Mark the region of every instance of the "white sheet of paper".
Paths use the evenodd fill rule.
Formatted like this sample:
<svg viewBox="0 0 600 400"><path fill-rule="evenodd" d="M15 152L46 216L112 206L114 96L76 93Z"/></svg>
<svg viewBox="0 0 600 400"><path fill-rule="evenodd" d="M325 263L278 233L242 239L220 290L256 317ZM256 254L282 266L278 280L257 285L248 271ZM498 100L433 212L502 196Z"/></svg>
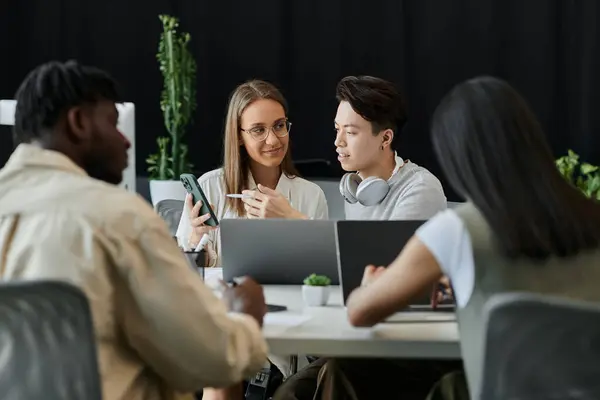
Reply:
<svg viewBox="0 0 600 400"><path fill-rule="evenodd" d="M204 281L206 285L214 289L219 288L219 283L223 276L223 268L204 268Z"/></svg>
<svg viewBox="0 0 600 400"><path fill-rule="evenodd" d="M281 326L292 327L300 325L310 320L312 318L308 315L289 314L281 312L275 312L271 313L268 313L265 315L264 322L265 325L276 325Z"/></svg>

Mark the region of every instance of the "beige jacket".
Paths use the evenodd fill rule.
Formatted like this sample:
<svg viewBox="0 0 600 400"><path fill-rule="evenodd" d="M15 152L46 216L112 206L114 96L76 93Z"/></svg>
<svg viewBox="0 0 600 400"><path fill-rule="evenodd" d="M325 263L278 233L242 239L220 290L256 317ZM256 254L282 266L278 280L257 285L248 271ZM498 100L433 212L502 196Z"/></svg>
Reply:
<svg viewBox="0 0 600 400"><path fill-rule="evenodd" d="M163 221L143 199L119 188L91 178L63 154L28 145L20 145L0 173L0 254L7 240L8 234L18 215L18 225L8 253L1 280L38 279L56 279L70 282L82 288L90 301L95 327L104 400L158 400L179 398L177 393L190 393L206 386L219 387L238 382L260 369L266 360L267 348L259 326L254 319L246 315L228 313L223 303L204 285L199 276L188 265Z"/></svg>

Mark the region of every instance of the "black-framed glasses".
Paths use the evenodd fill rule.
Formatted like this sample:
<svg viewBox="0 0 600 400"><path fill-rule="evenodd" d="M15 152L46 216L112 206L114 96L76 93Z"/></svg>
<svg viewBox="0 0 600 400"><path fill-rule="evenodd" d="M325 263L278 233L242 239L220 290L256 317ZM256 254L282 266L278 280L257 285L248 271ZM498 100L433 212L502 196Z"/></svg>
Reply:
<svg viewBox="0 0 600 400"><path fill-rule="evenodd" d="M270 131L274 132L274 135L280 138L284 137L288 135L291 129L291 123L286 119L279 121L270 127L262 126L256 126L252 128L248 129L240 129L240 130L249 134L254 140L259 141L263 141L267 138Z"/></svg>

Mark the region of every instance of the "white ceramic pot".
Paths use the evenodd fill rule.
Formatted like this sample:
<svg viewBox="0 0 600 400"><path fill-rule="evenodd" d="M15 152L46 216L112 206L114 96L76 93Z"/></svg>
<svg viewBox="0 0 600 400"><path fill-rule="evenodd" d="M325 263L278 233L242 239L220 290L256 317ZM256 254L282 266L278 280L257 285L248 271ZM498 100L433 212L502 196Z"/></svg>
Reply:
<svg viewBox="0 0 600 400"><path fill-rule="evenodd" d="M322 306L327 304L329 296L330 290L330 286L316 286L302 285L302 291L303 299L306 305L311 306Z"/></svg>
<svg viewBox="0 0 600 400"><path fill-rule="evenodd" d="M159 202L166 199L171 199L185 201L186 192L181 182L179 181L173 181L153 180L149 180L150 189L150 193L153 206L155 206Z"/></svg>

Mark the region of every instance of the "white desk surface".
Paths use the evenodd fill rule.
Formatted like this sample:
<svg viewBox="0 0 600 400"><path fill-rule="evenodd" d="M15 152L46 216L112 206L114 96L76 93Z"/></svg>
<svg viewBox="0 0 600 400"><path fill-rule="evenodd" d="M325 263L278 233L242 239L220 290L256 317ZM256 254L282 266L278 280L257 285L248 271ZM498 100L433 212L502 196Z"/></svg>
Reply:
<svg viewBox="0 0 600 400"><path fill-rule="evenodd" d="M288 311L269 313L265 319L264 332L272 354L284 355L305 354L320 356L369 357L386 358L416 358L461 359L457 322L406 322L384 323L371 328L355 328L349 324L345 308L342 304L342 295L339 286L332 286L328 304L322 307L306 307L302 301L301 286L264 285L267 304L287 305Z"/></svg>

